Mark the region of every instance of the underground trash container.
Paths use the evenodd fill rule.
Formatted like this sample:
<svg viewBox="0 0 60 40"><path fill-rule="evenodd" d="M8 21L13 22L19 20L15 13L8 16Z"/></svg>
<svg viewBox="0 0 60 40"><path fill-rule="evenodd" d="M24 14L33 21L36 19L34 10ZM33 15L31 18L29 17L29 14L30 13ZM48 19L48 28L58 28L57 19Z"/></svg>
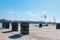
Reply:
<svg viewBox="0 0 60 40"><path fill-rule="evenodd" d="M2 28L4 28L8 29L9 27L10 26L8 21L4 21L6 22L2 22Z"/></svg>
<svg viewBox="0 0 60 40"><path fill-rule="evenodd" d="M18 23L16 22L12 22L12 31L18 31Z"/></svg>
<svg viewBox="0 0 60 40"><path fill-rule="evenodd" d="M48 24L45 25L48 26Z"/></svg>
<svg viewBox="0 0 60 40"><path fill-rule="evenodd" d="M56 25L56 29L60 29L60 23L57 23Z"/></svg>
<svg viewBox="0 0 60 40"><path fill-rule="evenodd" d="M21 34L25 35L29 34L29 23L27 22L21 22Z"/></svg>
<svg viewBox="0 0 60 40"><path fill-rule="evenodd" d="M42 27L42 23L41 24L40 22L39 27Z"/></svg>
<svg viewBox="0 0 60 40"><path fill-rule="evenodd" d="M2 28L5 28L4 25L6 23L2 22Z"/></svg>

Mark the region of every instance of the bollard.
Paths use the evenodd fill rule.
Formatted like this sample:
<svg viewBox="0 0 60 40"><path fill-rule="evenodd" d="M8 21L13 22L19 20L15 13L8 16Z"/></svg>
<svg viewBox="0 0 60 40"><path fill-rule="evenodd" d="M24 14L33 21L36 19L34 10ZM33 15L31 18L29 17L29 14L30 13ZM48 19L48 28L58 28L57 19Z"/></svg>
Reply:
<svg viewBox="0 0 60 40"><path fill-rule="evenodd" d="M42 23L40 23L39 25L40 29L42 27Z"/></svg>
<svg viewBox="0 0 60 40"><path fill-rule="evenodd" d="M22 22L21 25L21 34L25 35L29 34L29 23L27 22Z"/></svg>
<svg viewBox="0 0 60 40"><path fill-rule="evenodd" d="M18 31L18 23L16 22L12 22L12 31Z"/></svg>
<svg viewBox="0 0 60 40"><path fill-rule="evenodd" d="M57 23L56 25L56 29L60 29L60 23Z"/></svg>

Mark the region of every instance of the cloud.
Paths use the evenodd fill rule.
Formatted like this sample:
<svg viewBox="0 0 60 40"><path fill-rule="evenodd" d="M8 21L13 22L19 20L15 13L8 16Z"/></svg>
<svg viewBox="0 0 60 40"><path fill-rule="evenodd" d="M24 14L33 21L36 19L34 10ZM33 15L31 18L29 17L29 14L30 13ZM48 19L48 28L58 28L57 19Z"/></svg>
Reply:
<svg viewBox="0 0 60 40"><path fill-rule="evenodd" d="M27 14L29 15L29 19L31 20L34 19L32 20L42 21L40 20L45 21L47 20L48 22L48 18L45 19L44 16L45 14L47 17L48 11L46 10L41 11L36 12L28 11Z"/></svg>
<svg viewBox="0 0 60 40"><path fill-rule="evenodd" d="M32 20L36 21L41 19L41 17L40 13L36 12L38 13L32 12L27 12L28 16L29 14L29 19Z"/></svg>
<svg viewBox="0 0 60 40"><path fill-rule="evenodd" d="M40 13L36 12L38 13L32 12L27 12L28 15L32 17L37 17L41 16Z"/></svg>
<svg viewBox="0 0 60 40"><path fill-rule="evenodd" d="M9 14L13 14L14 12L13 11L9 11Z"/></svg>
<svg viewBox="0 0 60 40"><path fill-rule="evenodd" d="M37 16L31 12L27 12L28 15L33 17Z"/></svg>

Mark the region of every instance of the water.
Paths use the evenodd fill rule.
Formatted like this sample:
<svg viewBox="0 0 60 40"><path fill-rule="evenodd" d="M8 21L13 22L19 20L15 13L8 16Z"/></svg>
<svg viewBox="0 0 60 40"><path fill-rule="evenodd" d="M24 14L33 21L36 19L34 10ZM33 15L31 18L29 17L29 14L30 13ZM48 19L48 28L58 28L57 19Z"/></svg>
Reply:
<svg viewBox="0 0 60 40"><path fill-rule="evenodd" d="M29 26L33 26L31 27L35 26L36 27L40 25L38 24L29 24ZM2 23L0 23L0 28L2 25Z"/></svg>
<svg viewBox="0 0 60 40"><path fill-rule="evenodd" d="M29 24L29 26L35 26L36 27L40 25L38 24ZM2 25L2 23L0 23L0 28ZM53 24L48 24L51 25ZM10 25L11 25L11 24L10 23Z"/></svg>
<svg viewBox="0 0 60 40"><path fill-rule="evenodd" d="M38 24L31 24L28 26L37 27L40 25Z"/></svg>
<svg viewBox="0 0 60 40"><path fill-rule="evenodd" d="M0 28L2 25L2 23L0 23Z"/></svg>

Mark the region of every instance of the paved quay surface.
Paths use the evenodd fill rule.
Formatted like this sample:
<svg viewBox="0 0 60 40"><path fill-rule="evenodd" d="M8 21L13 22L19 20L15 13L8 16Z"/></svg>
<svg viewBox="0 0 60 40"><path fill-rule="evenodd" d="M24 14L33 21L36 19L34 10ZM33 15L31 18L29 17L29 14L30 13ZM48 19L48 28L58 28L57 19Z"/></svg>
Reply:
<svg viewBox="0 0 60 40"><path fill-rule="evenodd" d="M50 26L43 26L42 28L36 27L34 27L30 26L29 29L29 35L21 35L20 32L20 28L19 26L18 31L14 32L6 32L9 31L11 30L11 26L10 29L1 29L0 27L0 40L60 40L60 30L55 28L57 27L54 25L55 26L52 25ZM7 33L4 33L5 32Z"/></svg>

